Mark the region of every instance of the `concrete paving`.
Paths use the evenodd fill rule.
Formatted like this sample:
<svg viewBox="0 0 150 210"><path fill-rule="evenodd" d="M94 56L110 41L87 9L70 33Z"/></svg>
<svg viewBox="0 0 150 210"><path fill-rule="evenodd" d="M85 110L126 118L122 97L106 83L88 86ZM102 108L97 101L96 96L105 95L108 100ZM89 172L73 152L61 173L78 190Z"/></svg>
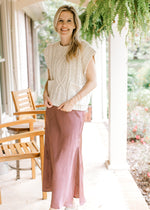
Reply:
<svg viewBox="0 0 150 210"><path fill-rule="evenodd" d="M84 210L149 210L129 172L127 171L116 172L105 169L104 162L108 159L107 155L108 153L107 149L108 143L107 129L103 123L85 123L83 134L83 149L84 171L84 183L86 202L83 206L78 208ZM2 193L2 205L0 205L0 210L48 210L50 205L51 193L48 193L48 197L47 200L42 200L41 183L41 178L40 171L38 168L36 169L37 175L35 180L31 180L31 171L21 171L21 179L16 181L16 171L11 169L5 174L0 176L0 186ZM21 163L21 167L26 167L31 164L29 160L22 160ZM13 162L9 163L10 164L16 164Z"/></svg>

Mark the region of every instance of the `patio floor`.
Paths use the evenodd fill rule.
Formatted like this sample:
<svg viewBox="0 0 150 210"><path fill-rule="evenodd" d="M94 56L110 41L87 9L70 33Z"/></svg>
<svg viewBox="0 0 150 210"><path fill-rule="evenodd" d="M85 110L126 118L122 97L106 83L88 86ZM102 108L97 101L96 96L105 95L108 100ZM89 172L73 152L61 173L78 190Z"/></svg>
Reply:
<svg viewBox="0 0 150 210"><path fill-rule="evenodd" d="M149 209L146 203L139 190L128 171L111 171L106 169L104 164L107 159L107 143L108 145L107 130L104 123L85 123L83 134L83 149L84 171L84 183L86 202L80 209L85 210L147 210ZM42 200L41 185L41 181L40 170L36 167L37 176L35 180L31 180L31 171L21 171L21 179L16 181L16 171L11 169L5 174L0 176L0 186L2 193L2 205L0 206L0 210L48 210L50 203L51 193L48 193L48 197L47 200ZM30 165L30 160L22 160L21 163L21 167L26 167L26 165ZM16 162L11 162L12 166Z"/></svg>

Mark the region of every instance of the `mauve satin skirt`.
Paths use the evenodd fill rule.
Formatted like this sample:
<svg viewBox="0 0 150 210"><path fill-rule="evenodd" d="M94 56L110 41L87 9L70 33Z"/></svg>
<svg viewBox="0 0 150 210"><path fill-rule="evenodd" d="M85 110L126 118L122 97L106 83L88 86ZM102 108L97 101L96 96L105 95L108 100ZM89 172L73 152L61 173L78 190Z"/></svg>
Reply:
<svg viewBox="0 0 150 210"><path fill-rule="evenodd" d="M51 208L58 209L62 208L64 206L68 206L66 207L72 206L73 197L79 198L80 205L84 204L85 200L84 196L83 183L83 167L81 146L82 144L82 133L84 121L84 111L78 111L74 110L70 112L64 112L57 109L54 105L52 108L47 108L46 113L46 121L45 140L44 163L43 186L43 192L52 192Z"/></svg>

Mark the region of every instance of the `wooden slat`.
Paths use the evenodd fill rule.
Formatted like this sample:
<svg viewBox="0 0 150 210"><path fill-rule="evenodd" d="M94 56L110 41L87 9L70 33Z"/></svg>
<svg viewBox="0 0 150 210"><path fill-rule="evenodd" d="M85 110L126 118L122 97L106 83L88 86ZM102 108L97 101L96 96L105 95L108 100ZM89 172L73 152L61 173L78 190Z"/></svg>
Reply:
<svg viewBox="0 0 150 210"><path fill-rule="evenodd" d="M27 103L25 103L19 104L19 109L26 108L27 106L28 110L30 108L31 110L32 106L29 102Z"/></svg>
<svg viewBox="0 0 150 210"><path fill-rule="evenodd" d="M2 146L0 146L0 157L3 157Z"/></svg>
<svg viewBox="0 0 150 210"><path fill-rule="evenodd" d="M30 103L29 96L30 95L26 93L17 95L18 94L14 93L14 97L13 98L16 110L16 111L20 111L20 106L24 104L25 103L31 104Z"/></svg>
<svg viewBox="0 0 150 210"><path fill-rule="evenodd" d="M31 96L31 91L28 87L28 89L16 91L12 91L11 93L12 93L13 102L14 100L15 109L17 112L20 111L20 107L19 106L25 102L22 101L26 100L30 103L29 104L31 103L32 108L34 105L32 105L32 101L30 100ZM16 117L19 118L21 117ZM34 108L35 110L35 107Z"/></svg>
<svg viewBox="0 0 150 210"><path fill-rule="evenodd" d="M7 137L3 138L0 139L0 143L1 143L13 140L25 138L36 136L40 135L44 135L45 133L45 131L43 130L36 130L38 131L34 131L26 132L22 133Z"/></svg>
<svg viewBox="0 0 150 210"><path fill-rule="evenodd" d="M11 152L12 152L9 156L7 152L7 154L3 154L2 150L4 149L3 147L4 145L2 146L0 146L0 162L13 160L17 160L31 158L40 157L40 152L35 150L35 149L31 142L28 142L30 146L31 149L32 147L32 153L28 150L27 145L25 146L26 143L20 143L5 145L5 149L5 150L6 152L6 147L11 148ZM27 152L24 153L21 148L21 147ZM20 153L17 153L15 148L17 148L17 151ZM22 146L23 144L23 148ZM25 148L27 149L24 149Z"/></svg>
<svg viewBox="0 0 150 210"><path fill-rule="evenodd" d="M5 153L5 155L10 156L11 154L9 150L8 145L3 145L2 147Z"/></svg>
<svg viewBox="0 0 150 210"><path fill-rule="evenodd" d="M12 114L17 115L32 114L45 114L46 112L46 110L34 110L30 111L26 111L16 112Z"/></svg>
<svg viewBox="0 0 150 210"><path fill-rule="evenodd" d="M28 119L24 120L19 120L11 122L0 124L0 128L8 127L11 126L23 124L27 123L31 123L37 121L34 119Z"/></svg>
<svg viewBox="0 0 150 210"><path fill-rule="evenodd" d="M19 118L21 120L26 119L31 117L31 115L20 115Z"/></svg>
<svg viewBox="0 0 150 210"><path fill-rule="evenodd" d="M14 92L16 94L21 94L26 93L26 95L29 91L29 89L23 89L25 90L11 91Z"/></svg>
<svg viewBox="0 0 150 210"><path fill-rule="evenodd" d="M29 94L27 93L18 93L20 94L15 94L15 99L19 100L23 98L28 98L29 96Z"/></svg>
<svg viewBox="0 0 150 210"><path fill-rule="evenodd" d="M20 104L18 99L17 101L15 97L15 99L16 109L19 110L19 104Z"/></svg>
<svg viewBox="0 0 150 210"><path fill-rule="evenodd" d="M27 153L29 154L24 153L26 154L21 154L13 155L5 157L6 156L0 157L0 162L8 161L17 160L25 159L32 158L40 157L40 153Z"/></svg>
<svg viewBox="0 0 150 210"><path fill-rule="evenodd" d="M19 111L17 112L23 111L27 111L25 110L30 111L32 110L32 106L31 108L29 104L23 104L19 107Z"/></svg>
<svg viewBox="0 0 150 210"><path fill-rule="evenodd" d="M16 98L19 103L26 102L26 101L29 102L29 96L27 95L20 95L20 96Z"/></svg>
<svg viewBox="0 0 150 210"><path fill-rule="evenodd" d="M16 155L17 154L16 150L14 146L14 144L9 144L9 148L10 148L12 154Z"/></svg>
<svg viewBox="0 0 150 210"><path fill-rule="evenodd" d="M34 153L35 152L36 154L37 151L34 146L33 147L32 140L31 142L27 142L27 144L30 149L30 151Z"/></svg>
<svg viewBox="0 0 150 210"><path fill-rule="evenodd" d="M25 143L21 143L21 145L23 149L25 152L25 153L29 153L30 152L27 147L27 144Z"/></svg>
<svg viewBox="0 0 150 210"><path fill-rule="evenodd" d="M22 100L17 101L21 104L25 104L23 103L28 104L29 104L29 102L28 98L25 98Z"/></svg>
<svg viewBox="0 0 150 210"><path fill-rule="evenodd" d="M36 165L40 168L38 169L41 169L41 165L39 161L36 159L35 160Z"/></svg>
<svg viewBox="0 0 150 210"><path fill-rule="evenodd" d="M32 143L36 150L39 151L39 149L37 145L33 139Z"/></svg>
<svg viewBox="0 0 150 210"><path fill-rule="evenodd" d="M18 143L14 144L14 145L17 150L18 154L24 154L24 153L21 148L20 143Z"/></svg>
<svg viewBox="0 0 150 210"><path fill-rule="evenodd" d="M44 107L46 107L45 104L39 104L34 106L37 108Z"/></svg>
<svg viewBox="0 0 150 210"><path fill-rule="evenodd" d="M19 112L22 112L31 111L31 108L26 107L22 107ZM29 114L27 115L31 115L33 114Z"/></svg>

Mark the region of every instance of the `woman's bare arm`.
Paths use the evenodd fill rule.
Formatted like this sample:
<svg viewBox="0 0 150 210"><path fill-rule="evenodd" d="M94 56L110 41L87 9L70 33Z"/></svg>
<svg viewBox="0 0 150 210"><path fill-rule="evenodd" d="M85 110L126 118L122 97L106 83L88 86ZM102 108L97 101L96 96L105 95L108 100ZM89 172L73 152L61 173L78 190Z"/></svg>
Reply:
<svg viewBox="0 0 150 210"><path fill-rule="evenodd" d="M50 80L49 68L48 70L48 79L45 85L43 96L44 103L46 107L51 108L53 106L50 100L48 92L48 80Z"/></svg>

